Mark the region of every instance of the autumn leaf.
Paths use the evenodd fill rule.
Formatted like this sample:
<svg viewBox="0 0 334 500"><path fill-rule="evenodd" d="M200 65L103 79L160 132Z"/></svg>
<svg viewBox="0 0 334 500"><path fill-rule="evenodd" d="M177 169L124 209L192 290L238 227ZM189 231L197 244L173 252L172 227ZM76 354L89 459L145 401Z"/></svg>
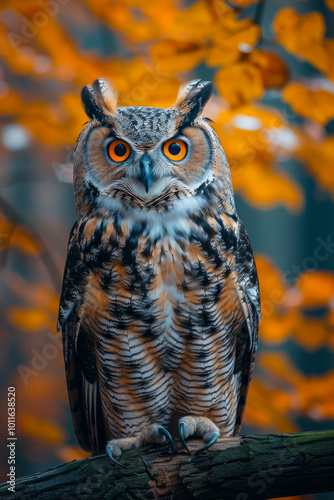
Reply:
<svg viewBox="0 0 334 500"><path fill-rule="evenodd" d="M56 320L59 306L59 297L50 287L43 283L39 283L34 286L30 284L30 288L24 280L19 279L12 276L13 287L21 285L25 289L17 296L25 301L26 305L28 301L30 305L16 306L11 306L8 311L7 315L10 322L21 329L33 332L44 330L49 330L53 331L56 324ZM29 290L27 294L25 290Z"/></svg>
<svg viewBox="0 0 334 500"><path fill-rule="evenodd" d="M293 421L292 417L288 416L288 412L292 407L291 396L279 388L271 386L263 377L254 376L249 391L245 413L245 424L258 427L263 432L294 432L298 431L298 427Z"/></svg>
<svg viewBox="0 0 334 500"><path fill-rule="evenodd" d="M290 291L289 298L293 305L297 305L302 307L309 308L329 307L330 304L334 304L334 274L323 271L311 271L306 273L304 273L299 276L296 286ZM321 258L324 253L326 257L326 250L322 248Z"/></svg>
<svg viewBox="0 0 334 500"><path fill-rule="evenodd" d="M296 182L284 172L277 168L259 160L255 160L244 164L242 167L242 172L235 176L232 175L234 188L238 191L240 190L247 200L251 203L262 208L271 208L277 205L282 204L292 211L300 211L304 203L303 192Z"/></svg>
<svg viewBox="0 0 334 500"><path fill-rule="evenodd" d="M323 317L315 319L299 314L291 331L291 336L296 343L300 345L304 349L310 351L314 351L325 347L332 350L334 346L334 329Z"/></svg>
<svg viewBox="0 0 334 500"><path fill-rule="evenodd" d="M4 0L1 5L0 55L5 65L0 84L1 113L5 126L11 121L23 126L32 139L27 150L13 151L5 145L1 153L4 185L29 171L29 180L39 177L62 155L64 147L73 146L87 118L80 103L80 88L98 77L110 78L119 92L119 105L168 107L174 103L180 83L194 78L213 79L218 90L205 109L205 115L215 119L214 127L226 153L231 169L234 187L250 205L264 211L280 205L296 212L303 207L303 186L296 183L287 170L280 170L281 160L294 158L300 161L322 187L334 194L334 138L326 133L325 125L334 118L333 93L326 77L334 79L334 40L326 36L326 18L317 12L299 12L290 8L280 9L273 23L276 41L287 51L321 71L321 86L310 74L305 84L298 67L293 68L296 80L288 85L290 61L283 50L258 48L257 43L266 36L267 29L255 23L244 9L257 0L202 0L191 2L161 0L159 4L145 0L106 1L84 0L82 10L59 4L59 14L47 16L47 23L36 30L34 19L49 8L47 2ZM334 351L333 273L317 270L296 276L293 286L286 279L288 269L281 270L268 256L256 254L261 293L262 319L259 333L261 348L247 402L245 422L262 432L293 432L299 429L297 422L300 417L321 421L334 417L333 371L318 375L306 374L297 368L292 356L298 347L298 356L325 348ZM16 349L15 359L20 359L29 372L19 372L15 361L12 369L5 367L6 377L16 385L20 401L18 423L22 437L22 455L29 459L69 461L87 456L78 447L68 445L67 424L68 399L66 389L61 351L61 335L54 332L60 294L44 281L44 270L37 269L42 248L30 230L3 215L0 219L2 253L8 265L4 277L9 292L16 302L6 309L4 331ZM5 190L8 195L16 191L15 203L20 203L21 188L25 198L39 204L48 201L48 186L43 184L37 199L28 182ZM24 278L18 274L25 262L22 255L34 258L33 275L24 269ZM307 120L290 124L290 109ZM253 101L265 97L275 104L266 106ZM20 269L10 267L20 251ZM31 37L24 37L26 22L33 32ZM62 232L67 231L59 218L55 227ZM327 8L334 10L333 0L324 0ZM284 352L287 341L294 346L288 354ZM315 368L309 355L307 368L312 372ZM61 196L59 214L66 205ZM57 258L59 262L66 257L63 251ZM255 235L254 246L261 249Z"/></svg>
<svg viewBox="0 0 334 500"><path fill-rule="evenodd" d="M260 71L262 78L263 84L266 89L270 89L281 88L286 84L289 78L289 72L288 67L285 61L278 55L272 52L257 49L252 51L249 56L249 62L256 66Z"/></svg>
<svg viewBox="0 0 334 500"><path fill-rule="evenodd" d="M326 189L330 190L330 191L334 200L334 170L332 166L334 161L334 136L329 136L320 143L309 140L303 144L304 145L295 151L296 157L304 161L311 173L312 173L319 184Z"/></svg>
<svg viewBox="0 0 334 500"><path fill-rule="evenodd" d="M242 62L229 67L218 70L215 76L215 83L219 92L224 99L229 103L232 108L235 108L257 98L261 97L264 89L260 70L253 65L247 62Z"/></svg>
<svg viewBox="0 0 334 500"><path fill-rule="evenodd" d="M214 37L217 30L226 17L235 16L233 9L232 9L220 0L211 0L208 2L205 0L194 1L187 9L180 9L175 19L174 29L177 34L186 34L190 37L199 37L206 40Z"/></svg>
<svg viewBox="0 0 334 500"><path fill-rule="evenodd" d="M135 58L129 61L121 63L118 72L117 78L113 77L112 80L119 92L118 104L121 106L149 106L164 107L171 106L174 102L181 82L179 78L169 71L162 71L161 67L149 64L141 58Z"/></svg>
<svg viewBox="0 0 334 500"><path fill-rule="evenodd" d="M34 308L26 308L12 307L8 312L8 317L11 322L21 328L33 331L36 331L44 328L48 325L49 321L49 316L42 310L38 307Z"/></svg>
<svg viewBox="0 0 334 500"><path fill-rule="evenodd" d="M57 445L63 442L66 438L66 434L63 428L54 422L37 417L32 413L24 413L19 416L19 423L21 428L23 432L28 435L32 438L48 443L50 445Z"/></svg>
<svg viewBox="0 0 334 500"><path fill-rule="evenodd" d="M0 89L0 93L1 115L15 115L21 111L23 103L22 98L19 94L11 89L4 87L6 88Z"/></svg>
<svg viewBox="0 0 334 500"><path fill-rule="evenodd" d="M1 233L0 246L0 252L3 252L6 248L10 247L14 247L26 254L33 256L35 256L39 254L41 250L41 246L39 241L32 235L30 231L21 224L11 221L6 217L4 213L0 213L0 229Z"/></svg>
<svg viewBox="0 0 334 500"><path fill-rule="evenodd" d="M277 41L283 45L285 49L311 64L316 68L326 74L330 79L334 79L334 62L333 58L334 52L334 39L324 39L326 26L323 16L318 12L311 12L304 15L291 8L284 8L279 11L274 20L273 29L276 34Z"/></svg>
<svg viewBox="0 0 334 500"><path fill-rule="evenodd" d="M334 0L325 0L325 4L328 9L333 10L334 10Z"/></svg>
<svg viewBox="0 0 334 500"><path fill-rule="evenodd" d="M206 47L205 43L202 39L198 39L182 37L176 38L169 38L161 40L152 46L151 51L151 56L154 63L163 71L180 71L182 72L191 70L200 63L204 56Z"/></svg>
<svg viewBox="0 0 334 500"><path fill-rule="evenodd" d="M224 17L218 29L211 37L211 42L207 51L206 61L209 66L228 66L238 61L242 56L244 52L250 52L258 41L260 36L260 28L248 19L244 19L240 20L236 18L235 14Z"/></svg>
<svg viewBox="0 0 334 500"><path fill-rule="evenodd" d="M231 0L230 2L233 6L242 8L247 7L252 4L257 3L260 1L258 0Z"/></svg>
<svg viewBox="0 0 334 500"><path fill-rule="evenodd" d="M292 82L284 88L282 96L285 101L289 103L292 109L297 113L306 118L312 119L325 126L327 122L334 118L334 93L324 90L312 90L297 82Z"/></svg>

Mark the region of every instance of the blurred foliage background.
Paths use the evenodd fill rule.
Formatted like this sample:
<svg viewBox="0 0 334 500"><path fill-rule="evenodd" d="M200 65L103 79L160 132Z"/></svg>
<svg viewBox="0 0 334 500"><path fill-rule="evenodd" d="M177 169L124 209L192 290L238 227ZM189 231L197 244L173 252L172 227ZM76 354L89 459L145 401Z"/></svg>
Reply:
<svg viewBox="0 0 334 500"><path fill-rule="evenodd" d="M8 386L16 386L17 399L18 475L22 476L62 462L85 456L75 443L67 398L60 337L55 326L68 234L75 219L71 163L76 139L86 119L79 100L79 88L101 76L109 77L118 89L120 105L170 106L174 102L180 83L195 78L213 80L216 92L204 112L212 120L230 163L238 211L249 233L256 256L261 288L263 319L260 330L260 346L256 370L250 390L243 432L266 433L331 428L334 416L334 241L333 219L334 173L334 1L234 0L160 0L154 3L147 0L2 0L0 10L0 76L1 144L0 243L2 320L1 325L1 393L5 403ZM4 482L7 471L7 455L1 452L1 474ZM1 411L0 428L6 434L6 412Z"/></svg>

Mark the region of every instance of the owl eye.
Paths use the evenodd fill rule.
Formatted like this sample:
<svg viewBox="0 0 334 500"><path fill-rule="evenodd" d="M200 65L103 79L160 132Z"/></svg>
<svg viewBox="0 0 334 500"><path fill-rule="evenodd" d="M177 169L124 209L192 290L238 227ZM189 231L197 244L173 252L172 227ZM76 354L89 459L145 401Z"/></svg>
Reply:
<svg viewBox="0 0 334 500"><path fill-rule="evenodd" d="M174 161L179 161L183 159L186 155L187 153L187 146L185 142L181 140L179 140L171 139L164 144L163 149L164 153L167 157L168 158Z"/></svg>
<svg viewBox="0 0 334 500"><path fill-rule="evenodd" d="M129 157L131 151L130 147L125 141L119 140L113 140L108 146L108 153L111 159L116 162L121 162L125 160Z"/></svg>

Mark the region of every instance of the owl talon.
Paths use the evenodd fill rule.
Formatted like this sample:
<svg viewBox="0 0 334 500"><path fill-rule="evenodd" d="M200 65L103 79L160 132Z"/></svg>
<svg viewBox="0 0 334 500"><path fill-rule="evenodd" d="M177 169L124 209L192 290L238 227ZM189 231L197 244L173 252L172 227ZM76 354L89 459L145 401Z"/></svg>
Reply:
<svg viewBox="0 0 334 500"><path fill-rule="evenodd" d="M179 421L178 425L179 435L181 442L183 446L190 455L192 454L187 446L184 435L184 428L186 424L182 421Z"/></svg>
<svg viewBox="0 0 334 500"><path fill-rule="evenodd" d="M112 446L108 445L107 445L105 450L108 457L111 461L111 462L115 463L120 466L124 468L126 467L125 465L119 462L113 457L112 450Z"/></svg>
<svg viewBox="0 0 334 500"><path fill-rule="evenodd" d="M174 455L175 451L175 449L172 437L170 434L164 427L160 426L157 429L157 431L161 434L166 437L171 448L172 455Z"/></svg>
<svg viewBox="0 0 334 500"><path fill-rule="evenodd" d="M219 434L215 432L213 435L213 436L209 442L205 445L199 449L197 451L196 449L195 455L197 455L201 452L206 450L212 446L217 440L219 436Z"/></svg>
<svg viewBox="0 0 334 500"><path fill-rule="evenodd" d="M213 445L217 440L220 435L220 430L210 419L206 417L194 416L189 415L181 418L178 423L179 433L181 441L186 450L191 454L185 442L186 438L194 436L202 438L207 444L195 452L197 454L207 449Z"/></svg>

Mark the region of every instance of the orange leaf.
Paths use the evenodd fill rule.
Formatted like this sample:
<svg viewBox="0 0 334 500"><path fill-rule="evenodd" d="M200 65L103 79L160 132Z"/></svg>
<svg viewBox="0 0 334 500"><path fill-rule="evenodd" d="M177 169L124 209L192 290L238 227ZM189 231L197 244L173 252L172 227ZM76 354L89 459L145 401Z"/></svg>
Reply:
<svg viewBox="0 0 334 500"><path fill-rule="evenodd" d="M15 246L22 251L29 254L35 255L40 252L40 246L39 242L34 239L23 227L18 227L14 232L12 237L10 241L11 245Z"/></svg>
<svg viewBox="0 0 334 500"><path fill-rule="evenodd" d="M298 83L292 82L283 89L283 99L288 102L294 111L304 117L313 119L322 125L326 125L327 122L334 118L334 94L325 90L313 91Z"/></svg>
<svg viewBox="0 0 334 500"><path fill-rule="evenodd" d="M259 353L257 361L259 367L272 377L281 381L289 385L299 385L303 379L303 375L293 364L285 353L279 352L271 352L270 351Z"/></svg>
<svg viewBox="0 0 334 500"><path fill-rule="evenodd" d="M255 3L257 3L260 1L258 0L231 0L230 2L233 6L243 8Z"/></svg>
<svg viewBox="0 0 334 500"><path fill-rule="evenodd" d="M77 447L65 445L64 446L58 447L56 451L57 455L61 461L62 462L70 462L76 460L80 460L86 458L88 458L90 455L77 446Z"/></svg>
<svg viewBox="0 0 334 500"><path fill-rule="evenodd" d="M201 39L197 39L182 37L174 37L161 40L154 44L151 49L151 56L154 63L163 71L180 71L184 72L192 69L200 63L204 56L206 47L205 42Z"/></svg>
<svg viewBox="0 0 334 500"><path fill-rule="evenodd" d="M295 432L298 429L288 417L287 413L291 406L291 400L290 396L279 389L275 389L267 384L264 380L254 377L250 386L249 394L247 400L245 415L245 421L247 424L256 425L260 428L262 433L264 427L268 431Z"/></svg>
<svg viewBox="0 0 334 500"><path fill-rule="evenodd" d="M35 439L43 441L51 445L56 445L62 442L66 439L66 433L63 428L56 424L56 423L41 419L37 417L32 414L22 414L19 418L20 427L24 433Z"/></svg>
<svg viewBox="0 0 334 500"><path fill-rule="evenodd" d="M321 271L312 271L314 272L303 273L299 278L297 292L300 296L300 306L310 308L329 307L330 302L334 300L334 274L332 273ZM322 253L326 252L325 248L323 248Z"/></svg>
<svg viewBox="0 0 334 500"><path fill-rule="evenodd" d="M284 296L286 289L282 278L282 274L278 267L274 263L271 259L264 255L256 254L256 265L259 277L260 291L261 301L270 301L274 302L273 291L278 292L282 296Z"/></svg>
<svg viewBox="0 0 334 500"><path fill-rule="evenodd" d="M325 4L327 8L334 11L334 0L325 0Z"/></svg>
<svg viewBox="0 0 334 500"><path fill-rule="evenodd" d="M204 39L210 38L214 36L221 23L225 22L226 18L235 17L234 11L223 2L220 0L211 0L208 2L205 0L200 0L192 3L187 9L181 10L175 18L175 32L190 35L188 36L200 37Z"/></svg>
<svg viewBox="0 0 334 500"><path fill-rule="evenodd" d="M263 308L263 320L260 325L260 337L266 344L271 345L275 345L280 344L287 340L293 332L293 328L295 327L296 323L296 314L292 313L285 314L281 315L276 314L274 311L270 314L266 315L266 302Z"/></svg>
<svg viewBox="0 0 334 500"><path fill-rule="evenodd" d="M11 307L8 312L8 316L10 321L21 328L31 330L38 330L44 328L48 325L50 321L49 317L45 311L38 307L31 308L27 308Z"/></svg>
<svg viewBox="0 0 334 500"><path fill-rule="evenodd" d="M215 76L215 82L219 92L225 100L229 103L232 108L244 104L253 99L260 98L263 92L263 84L260 70L253 65L247 62L241 62L231 67L220 69Z"/></svg>
<svg viewBox="0 0 334 500"><path fill-rule="evenodd" d="M314 175L319 184L325 188L331 190L333 199L334 197L334 171L333 167L334 159L334 136L330 136L320 143L308 141L304 144L304 146L296 151L296 156L304 160L310 170Z"/></svg>
<svg viewBox="0 0 334 500"><path fill-rule="evenodd" d="M3 115L15 115L21 110L23 105L21 96L17 93L10 89L2 90L0 95L1 113Z"/></svg>
<svg viewBox="0 0 334 500"><path fill-rule="evenodd" d="M262 208L266 207L269 208L282 204L292 211L299 211L302 207L304 202L302 190L293 179L289 177L286 173L259 160L255 160L244 164L241 172L234 176L232 171L233 184L236 190L240 190L249 202Z"/></svg>
<svg viewBox="0 0 334 500"><path fill-rule="evenodd" d="M249 61L257 67L258 67L261 73L264 87L268 89L280 88L284 86L288 80L289 76L289 72L288 67L284 60L279 56L275 53L261 50L254 50L249 57Z"/></svg>
<svg viewBox="0 0 334 500"><path fill-rule="evenodd" d="M299 315L299 318L295 325L292 333L295 340L305 349L312 351L325 347L331 347L334 339L334 330L324 323L323 318L319 319L314 319L307 317L308 318Z"/></svg>
<svg viewBox="0 0 334 500"><path fill-rule="evenodd" d="M277 41L283 45L285 49L311 64L316 68L325 73L329 78L334 79L334 63L333 59L334 51L334 39L324 39L326 26L323 16L318 12L311 12L304 15L299 13L291 8L284 8L279 11L274 20L273 29L276 34Z"/></svg>
<svg viewBox="0 0 334 500"><path fill-rule="evenodd" d="M233 64L239 60L244 50L250 51L254 45L258 42L260 35L260 28L248 19L239 20L231 16L229 20L223 21L220 28L215 32L211 38L211 45L207 53L206 61L209 66L228 65Z"/></svg>

